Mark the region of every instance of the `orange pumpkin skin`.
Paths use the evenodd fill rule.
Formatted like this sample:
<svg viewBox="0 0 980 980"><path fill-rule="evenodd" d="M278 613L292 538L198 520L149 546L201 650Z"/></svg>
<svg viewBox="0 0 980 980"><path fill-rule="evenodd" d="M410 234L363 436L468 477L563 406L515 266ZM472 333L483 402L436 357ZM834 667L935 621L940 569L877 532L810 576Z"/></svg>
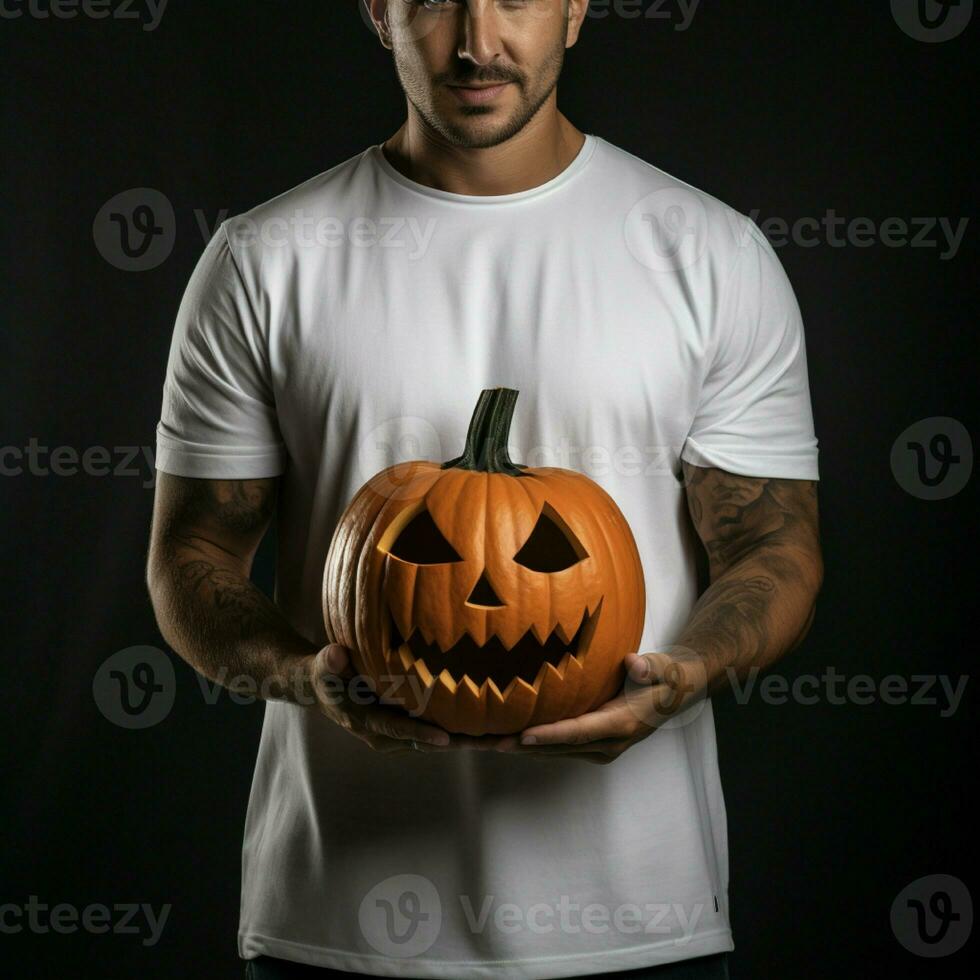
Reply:
<svg viewBox="0 0 980 980"><path fill-rule="evenodd" d="M510 463L505 444L517 392L499 387L484 391L473 417L464 455L446 463L415 461L399 463L376 474L355 495L338 524L328 554L324 574L323 602L327 639L350 648L356 670L367 677L379 698L452 732L474 735L511 733L587 712L616 695L625 680L624 655L639 648L645 613L645 590L641 562L629 525L611 497L584 474L558 468L532 468Z"/></svg>

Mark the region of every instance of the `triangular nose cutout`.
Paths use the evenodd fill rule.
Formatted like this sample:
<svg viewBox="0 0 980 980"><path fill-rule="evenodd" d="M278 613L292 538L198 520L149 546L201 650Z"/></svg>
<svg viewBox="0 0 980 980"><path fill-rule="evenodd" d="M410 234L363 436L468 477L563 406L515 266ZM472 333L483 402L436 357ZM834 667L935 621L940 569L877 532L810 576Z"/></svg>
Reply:
<svg viewBox="0 0 980 980"><path fill-rule="evenodd" d="M504 605L492 588L484 572L476 584L467 601L470 604L485 606L499 607Z"/></svg>

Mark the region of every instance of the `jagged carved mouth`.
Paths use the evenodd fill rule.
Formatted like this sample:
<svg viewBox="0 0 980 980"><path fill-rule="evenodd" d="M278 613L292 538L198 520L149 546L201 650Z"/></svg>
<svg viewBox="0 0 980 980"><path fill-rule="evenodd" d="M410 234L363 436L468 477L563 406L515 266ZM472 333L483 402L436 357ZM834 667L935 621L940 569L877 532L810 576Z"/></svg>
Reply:
<svg viewBox="0 0 980 980"><path fill-rule="evenodd" d="M423 665L432 678L437 678L445 669L457 685L466 677L479 687L489 680L502 694L517 677L537 688L549 664L563 676L570 660L575 659L581 666L595 630L602 604L601 598L594 609L584 611L579 626L571 637L566 636L559 623L542 643L530 627L514 646L508 649L495 634L481 647L467 632L446 651L434 643L428 643L416 627L407 639L402 636L389 611L389 629L390 649L406 670L414 664Z"/></svg>

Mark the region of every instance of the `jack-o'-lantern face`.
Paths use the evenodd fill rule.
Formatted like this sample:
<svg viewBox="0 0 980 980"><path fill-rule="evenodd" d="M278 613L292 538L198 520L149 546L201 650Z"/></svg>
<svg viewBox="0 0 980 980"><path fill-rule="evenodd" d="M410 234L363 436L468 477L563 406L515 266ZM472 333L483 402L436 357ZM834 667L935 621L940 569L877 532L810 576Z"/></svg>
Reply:
<svg viewBox="0 0 980 980"><path fill-rule="evenodd" d="M511 513L508 522L493 522L482 507L460 519L457 508L444 509L445 490L438 484L402 527L392 526L380 546L389 556L384 582L389 632L386 646L391 670L407 669L437 677L445 670L457 686L466 679L478 686L489 679L501 694L517 677L533 687L547 676L546 663L563 675L572 657L582 666L601 611L602 597L587 564L589 554L551 505L545 501L535 520L534 508L522 489L511 504L528 513ZM449 524L455 546L438 527L430 506Z"/></svg>
<svg viewBox="0 0 980 980"><path fill-rule="evenodd" d="M471 734L502 733L582 713L613 696L624 680L623 657L638 645L645 613L642 569L629 527L610 496L584 475L564 469L516 467L507 460L496 467L478 452L488 469L415 461L388 468L364 485L348 509L332 544L325 577L326 620L331 638L354 649L357 666L411 711L449 730ZM344 567L342 556L357 554L356 566Z"/></svg>

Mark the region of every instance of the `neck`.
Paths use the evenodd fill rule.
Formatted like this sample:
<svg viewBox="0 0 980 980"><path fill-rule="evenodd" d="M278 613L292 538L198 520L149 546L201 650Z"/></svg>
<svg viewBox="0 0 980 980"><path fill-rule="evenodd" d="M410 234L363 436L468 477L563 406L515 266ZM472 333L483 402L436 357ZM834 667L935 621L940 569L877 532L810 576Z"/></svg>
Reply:
<svg viewBox="0 0 980 980"><path fill-rule="evenodd" d="M428 126L410 104L408 118L398 131L383 144L382 149L389 162L402 174L419 183L448 192L474 196L505 195L531 189L549 181L565 170L581 150L585 136L558 111L552 98L519 133L497 146L476 149L452 145Z"/></svg>

